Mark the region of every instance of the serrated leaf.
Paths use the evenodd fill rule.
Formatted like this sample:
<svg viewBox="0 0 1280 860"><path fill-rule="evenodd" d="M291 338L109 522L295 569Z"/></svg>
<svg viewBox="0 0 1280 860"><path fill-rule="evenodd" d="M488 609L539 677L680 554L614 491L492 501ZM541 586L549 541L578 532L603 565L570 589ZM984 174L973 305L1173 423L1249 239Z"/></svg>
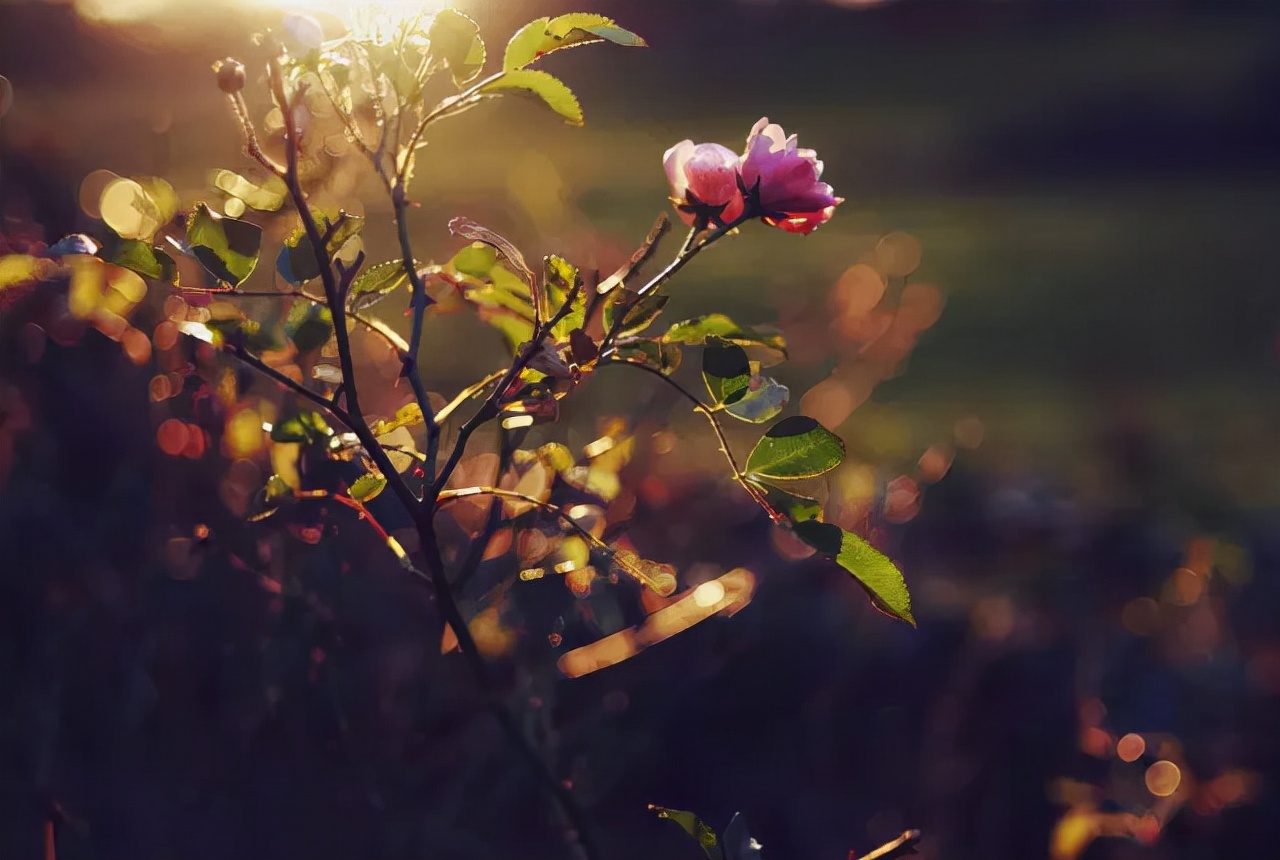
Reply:
<svg viewBox="0 0 1280 860"><path fill-rule="evenodd" d="M843 460L845 451L843 441L809 416L792 416L781 421L769 429L747 458L746 471L757 478L793 479L815 477L833 469Z"/></svg>
<svg viewBox="0 0 1280 860"><path fill-rule="evenodd" d="M294 303L284 324L284 332L300 352L306 353L324 346L334 334L332 315L328 307L320 303L303 300Z"/></svg>
<svg viewBox="0 0 1280 860"><path fill-rule="evenodd" d="M178 281L178 273L176 263L167 253L140 240L122 238L113 232L109 232L97 254L103 260L128 269L146 277L176 285Z"/></svg>
<svg viewBox="0 0 1280 860"><path fill-rule="evenodd" d="M393 260L365 268L353 279L348 292L348 307L356 311L362 310L375 304L409 283L409 275L402 260Z"/></svg>
<svg viewBox="0 0 1280 860"><path fill-rule="evenodd" d="M654 340L647 339L634 341L615 347L613 353L617 360L625 362L643 364L663 373L669 375L679 368L682 358L682 351L678 345L664 343Z"/></svg>
<svg viewBox="0 0 1280 860"><path fill-rule="evenodd" d="M525 69L517 69L508 72L483 86L478 92L485 95L498 95L511 91L530 94L540 99L568 123L574 125L583 125L584 118L579 101L566 84L549 74L541 71Z"/></svg>
<svg viewBox="0 0 1280 860"><path fill-rule="evenodd" d="M348 494L351 498L363 503L372 500L384 490L388 482L386 477L377 471L369 471L357 478L348 488Z"/></svg>
<svg viewBox="0 0 1280 860"><path fill-rule="evenodd" d="M747 389L737 401L726 405L726 412L736 418L752 423L764 423L773 419L784 409L789 399L789 388L773 379L756 374L751 377Z"/></svg>
<svg viewBox="0 0 1280 860"><path fill-rule="evenodd" d="M903 575L891 561L862 538L834 525L811 520L794 523L793 530L799 538L852 574L870 595L878 609L916 626L911 610L909 593Z"/></svg>
<svg viewBox="0 0 1280 860"><path fill-rule="evenodd" d="M333 435L333 431L321 415L314 411L304 411L273 425L269 437L275 442L312 443Z"/></svg>
<svg viewBox="0 0 1280 860"><path fill-rule="evenodd" d="M773 510L784 515L794 522L822 519L822 504L816 499L782 489L772 485L752 480L751 484L763 493L767 502Z"/></svg>
<svg viewBox="0 0 1280 860"><path fill-rule="evenodd" d="M625 337L640 333L656 320L669 300L669 296L652 294L640 298L635 292L622 288L612 290L604 306L603 313L603 324L606 332L614 332L616 337ZM617 319L621 312L621 320Z"/></svg>
<svg viewBox="0 0 1280 860"><path fill-rule="evenodd" d="M213 172L211 184L228 195L242 201L247 207L260 211L276 211L280 209L287 198L288 190L283 180L275 176L271 176L261 183L257 183L229 170L220 169Z"/></svg>
<svg viewBox="0 0 1280 860"><path fill-rule="evenodd" d="M717 834L697 816L691 812L650 805L650 809L656 812L659 817L669 819L676 823L698 842L709 860L724 860L724 854Z"/></svg>
<svg viewBox="0 0 1280 860"><path fill-rule="evenodd" d="M601 40L628 47L646 47L646 42L638 35L618 26L613 20L595 13L568 13L552 18L546 28L546 33L558 42L562 47Z"/></svg>
<svg viewBox="0 0 1280 860"><path fill-rule="evenodd" d="M519 69L553 51L578 45L607 41L623 46L642 47L647 44L641 37L619 26L606 16L590 13L571 13L551 18L542 18L532 21L517 31L508 44L504 57L504 69L510 71Z"/></svg>
<svg viewBox="0 0 1280 860"><path fill-rule="evenodd" d="M432 54L449 67L455 84L460 87L477 76L485 62L485 45L479 34L478 25L467 16L453 9L444 9L434 17L428 33Z"/></svg>
<svg viewBox="0 0 1280 860"><path fill-rule="evenodd" d="M543 17L529 22L518 30L509 41L504 54L503 69L509 72L522 68L537 58L546 39L546 26L550 21L549 17Z"/></svg>
<svg viewBox="0 0 1280 860"><path fill-rule="evenodd" d="M187 244L192 253L211 274L219 280L237 287L247 279L257 264L261 241L261 228L250 222L213 213L205 203L198 203L187 222Z"/></svg>
<svg viewBox="0 0 1280 860"><path fill-rule="evenodd" d="M743 347L752 360L760 361L763 366L771 366L784 360L787 356L785 339L778 333L740 326L728 316L720 313L714 313L679 322L673 325L664 336L664 340L674 343L697 344L707 342L708 338L717 338Z"/></svg>

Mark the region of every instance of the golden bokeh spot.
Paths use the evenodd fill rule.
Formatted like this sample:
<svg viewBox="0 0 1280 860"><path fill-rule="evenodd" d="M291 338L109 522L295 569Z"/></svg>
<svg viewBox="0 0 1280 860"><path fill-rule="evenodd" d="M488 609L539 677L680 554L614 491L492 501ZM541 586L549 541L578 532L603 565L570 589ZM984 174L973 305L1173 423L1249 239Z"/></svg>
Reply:
<svg viewBox="0 0 1280 860"><path fill-rule="evenodd" d="M75 318L86 319L93 315L102 305L105 285L104 265L99 259L77 255L67 259L72 269L68 295L68 310Z"/></svg>
<svg viewBox="0 0 1280 860"><path fill-rule="evenodd" d="M267 441L267 434L262 430L263 421L262 416L253 409L246 408L238 411L226 422L222 445L224 453L233 460L249 458L263 450Z"/></svg>
<svg viewBox="0 0 1280 860"><path fill-rule="evenodd" d="M1145 739L1140 735L1135 733L1128 733L1119 739L1116 746L1116 754L1122 761L1130 763L1137 761L1145 753L1146 747Z"/></svg>
<svg viewBox="0 0 1280 860"><path fill-rule="evenodd" d="M101 211L100 202L107 187L121 177L109 170L103 169L96 169L87 174L80 184L78 194L78 202L85 214L94 219L100 219L102 215Z"/></svg>
<svg viewBox="0 0 1280 860"><path fill-rule="evenodd" d="M1162 760L1154 763L1147 770L1144 776L1144 782L1149 792L1158 797L1168 797L1172 795L1178 790L1182 777L1180 769L1172 761Z"/></svg>
<svg viewBox="0 0 1280 860"><path fill-rule="evenodd" d="M724 599L725 591L724 585L715 579L698 586L693 593L693 600L696 605L701 608L713 606Z"/></svg>

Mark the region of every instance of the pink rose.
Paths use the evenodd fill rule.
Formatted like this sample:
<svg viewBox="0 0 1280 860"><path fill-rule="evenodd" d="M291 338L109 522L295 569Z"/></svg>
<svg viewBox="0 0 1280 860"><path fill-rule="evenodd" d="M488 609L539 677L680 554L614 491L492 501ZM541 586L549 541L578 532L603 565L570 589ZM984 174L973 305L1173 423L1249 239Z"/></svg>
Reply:
<svg viewBox="0 0 1280 860"><path fill-rule="evenodd" d="M797 148L796 135L788 137L778 124L770 124L767 117L760 119L751 130L739 168L747 195L756 195L761 217L769 224L791 232L808 234L831 218L835 208L843 199L835 195L830 185L819 181L823 167L814 150Z"/></svg>
<svg viewBox="0 0 1280 860"><path fill-rule="evenodd" d="M671 198L682 220L691 225L700 218L706 222L727 223L740 217L744 209L744 200L738 181L738 156L726 147L713 143L694 144L691 140L684 140L669 149L664 156L664 165L671 187Z"/></svg>

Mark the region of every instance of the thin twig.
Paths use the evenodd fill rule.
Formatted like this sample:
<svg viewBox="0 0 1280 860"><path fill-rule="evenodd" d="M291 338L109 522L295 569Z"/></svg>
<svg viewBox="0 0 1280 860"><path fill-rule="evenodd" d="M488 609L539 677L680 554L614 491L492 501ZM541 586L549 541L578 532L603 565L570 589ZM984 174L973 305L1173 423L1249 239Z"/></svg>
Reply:
<svg viewBox="0 0 1280 860"><path fill-rule="evenodd" d="M421 580L429 581L429 577L412 564L408 554L399 543L374 517L362 502L349 495L316 489L318 490L299 490L294 493L295 498L308 500L329 499L339 503L357 512L360 516L387 545L404 569Z"/></svg>
<svg viewBox="0 0 1280 860"><path fill-rule="evenodd" d="M701 251L732 231L749 219L745 215L734 221L730 222L706 235L699 243L693 241L699 231L695 227L686 239L685 243L670 264L637 291L638 297L644 297L654 292L681 269Z"/></svg>
<svg viewBox="0 0 1280 860"><path fill-rule="evenodd" d="M346 325L345 304L342 300L342 288L336 276L322 236L308 205L298 175L298 151L300 143L294 117L294 106L285 92L279 64L273 59L268 62L268 78L273 97L285 120L286 168L284 180L316 258L327 302L332 317L346 401L347 424L357 436L369 455L386 478L391 489L409 511L414 511L418 501L412 490L393 466L389 456L371 432L360 410L354 363ZM304 90L299 89L294 98L300 98Z"/></svg>
<svg viewBox="0 0 1280 860"><path fill-rule="evenodd" d="M454 99L441 103L421 118L403 149L407 154L404 165L398 165L397 180L403 184L407 171L407 166L422 135L430 124L452 112L470 106L467 102L479 93L481 89L505 76L506 71L500 71L482 80L463 91Z"/></svg>
<svg viewBox="0 0 1280 860"><path fill-rule="evenodd" d="M614 549L572 518L563 507L521 492L495 487L477 486L443 491L438 498L440 506L471 496L484 495L522 501L546 511L560 518L599 551L612 554Z"/></svg>
<svg viewBox="0 0 1280 860"><path fill-rule="evenodd" d="M318 406L336 418L342 423L354 430L352 418L343 409L330 399L268 365L259 358L240 346L227 346L224 351L281 385Z"/></svg>
<svg viewBox="0 0 1280 860"><path fill-rule="evenodd" d="M915 854L914 845L921 839L921 833L918 829L905 830L901 835L857 859L858 860L877 860L887 855L898 856L909 854ZM850 860L854 860L852 851L850 853ZM896 855L892 852L902 852Z"/></svg>
<svg viewBox="0 0 1280 860"><path fill-rule="evenodd" d="M524 344L489 396L473 416L460 428L459 437L424 500L428 498L433 499L441 492L462 457L470 437L479 427L499 414L498 402L519 375L536 355L547 335L569 312L580 287L576 283L574 289L554 317L535 329L530 340Z"/></svg>
<svg viewBox="0 0 1280 860"><path fill-rule="evenodd" d="M623 365L639 369L663 381L678 392L692 404L695 410L706 417L733 472L733 477L769 515L776 522L781 522L786 518L771 506L759 489L749 481L737 462L721 424L716 416L716 408L706 403L675 380L659 370L641 363L617 360L602 362L602 366Z"/></svg>
<svg viewBox="0 0 1280 860"><path fill-rule="evenodd" d="M407 203L403 181L398 176L391 193L403 263L410 282L411 290L412 320L408 352L403 357L403 372L407 376L426 423L427 439L427 455L426 464L427 480L432 482L435 478L439 444L439 424L432 410L419 366L419 359L427 302L425 283L418 271L412 250L407 221Z"/></svg>
<svg viewBox="0 0 1280 860"><path fill-rule="evenodd" d="M490 384L502 376L507 372L505 368L490 374L459 392L450 402L440 409L436 416L438 424L443 424L454 411L469 399L473 398L485 389Z"/></svg>
<svg viewBox="0 0 1280 860"><path fill-rule="evenodd" d="M454 588L461 591L478 569L484 558L487 548L503 519L503 505L501 499L490 499L485 523L478 537L473 541L469 550L453 579ZM513 454L512 434L502 428L499 432L500 442L498 460L493 481L494 486L499 484L510 465Z"/></svg>

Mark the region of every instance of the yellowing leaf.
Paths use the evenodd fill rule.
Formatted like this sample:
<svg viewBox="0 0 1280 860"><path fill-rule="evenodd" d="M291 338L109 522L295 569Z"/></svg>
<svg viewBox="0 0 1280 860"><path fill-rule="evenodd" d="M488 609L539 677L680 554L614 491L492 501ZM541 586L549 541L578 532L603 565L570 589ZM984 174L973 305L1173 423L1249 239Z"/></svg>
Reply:
<svg viewBox="0 0 1280 860"><path fill-rule="evenodd" d="M509 72L482 87L479 92L486 95L500 95L509 91L530 94L540 99L570 124L575 125L583 125L584 117L579 102L571 90L562 81L545 72L525 69L518 69Z"/></svg>
<svg viewBox="0 0 1280 860"><path fill-rule="evenodd" d="M604 41L628 47L642 47L647 44L640 36L619 26L611 19L595 13L570 13L551 18L539 18L522 27L510 40L504 56L504 69L509 71L520 69L548 53L564 48Z"/></svg>

